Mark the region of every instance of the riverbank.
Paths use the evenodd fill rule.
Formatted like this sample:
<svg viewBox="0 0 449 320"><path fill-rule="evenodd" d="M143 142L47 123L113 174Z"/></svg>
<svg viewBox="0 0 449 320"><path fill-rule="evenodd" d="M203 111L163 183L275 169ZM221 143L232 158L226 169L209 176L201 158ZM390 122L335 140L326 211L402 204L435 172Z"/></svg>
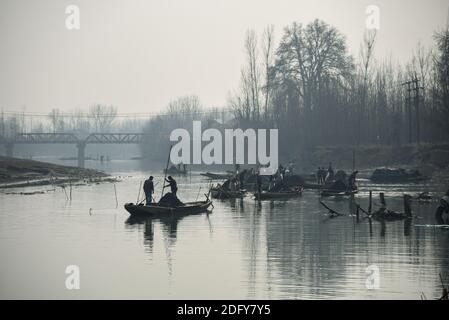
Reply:
<svg viewBox="0 0 449 320"><path fill-rule="evenodd" d="M50 163L38 161L23 159L0 156L0 188L15 188L33 186L58 185L69 184L81 184L105 182L117 180L105 173L100 171L69 166L58 165Z"/></svg>
<svg viewBox="0 0 449 320"><path fill-rule="evenodd" d="M332 162L335 168L342 168L351 171L354 160L356 169L364 169L380 167L411 167L420 169L424 171L449 171L449 144L422 144L420 145L382 146L361 146L357 147L351 146L328 146L316 147L300 154L298 157L306 168L313 170L318 166L327 166L328 162Z"/></svg>

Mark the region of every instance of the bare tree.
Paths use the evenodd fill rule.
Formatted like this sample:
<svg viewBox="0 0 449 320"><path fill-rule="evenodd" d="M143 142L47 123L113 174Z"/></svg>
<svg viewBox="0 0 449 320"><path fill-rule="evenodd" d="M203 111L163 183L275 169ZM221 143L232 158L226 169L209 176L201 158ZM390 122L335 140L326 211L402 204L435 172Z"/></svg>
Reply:
<svg viewBox="0 0 449 320"><path fill-rule="evenodd" d="M248 30L246 35L245 42L245 46L247 57L247 78L248 84L250 91L251 107L253 116L253 119L258 120L260 119L260 101L259 90L260 86L259 81L260 74L259 65L258 51L257 36L255 30Z"/></svg>
<svg viewBox="0 0 449 320"><path fill-rule="evenodd" d="M264 31L262 40L263 42L263 48L262 46L264 62L265 79L264 92L265 96L264 107L264 117L265 123L268 119L268 106L270 97L271 85L271 80L272 76L270 71L273 65L273 58L274 36L274 26L270 24Z"/></svg>
<svg viewBox="0 0 449 320"><path fill-rule="evenodd" d="M106 130L110 129L110 127L114 121L117 115L117 108L113 106L109 106L98 104L94 104L89 109L89 113L94 123L95 129L98 132L103 132Z"/></svg>
<svg viewBox="0 0 449 320"><path fill-rule="evenodd" d="M316 136L313 129L323 123L317 123L319 115L318 108L322 107L321 112L325 112L325 105L322 100L325 91L331 86L344 86L353 69L352 57L347 52L345 38L333 27L320 20L316 20L304 27L300 24L294 23L286 28L277 53L276 69L282 73L281 81L293 82L300 97L301 106L304 110L303 136L306 143L311 144L314 136Z"/></svg>
<svg viewBox="0 0 449 320"><path fill-rule="evenodd" d="M53 132L54 133L56 133L58 131L63 128L63 117L59 109L52 109L48 116L49 117Z"/></svg>
<svg viewBox="0 0 449 320"><path fill-rule="evenodd" d="M435 34L435 38L437 46L437 50L434 57L435 68L436 70L435 74L437 78L437 86L436 90L437 108L438 115L436 118L441 127L449 134L449 128L448 124L449 114L449 26L446 29Z"/></svg>

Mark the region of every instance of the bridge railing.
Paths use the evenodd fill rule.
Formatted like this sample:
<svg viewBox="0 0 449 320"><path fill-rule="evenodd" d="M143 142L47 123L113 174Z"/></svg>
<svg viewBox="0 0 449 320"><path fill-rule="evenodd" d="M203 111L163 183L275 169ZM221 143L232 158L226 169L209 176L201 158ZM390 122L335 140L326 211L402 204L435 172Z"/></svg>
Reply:
<svg viewBox="0 0 449 320"><path fill-rule="evenodd" d="M7 139L0 136L0 143L25 144L138 144L143 142L145 138L149 136L148 134L140 133L94 133L90 134L85 138L80 138L72 133L22 133L17 135L12 139Z"/></svg>
<svg viewBox="0 0 449 320"><path fill-rule="evenodd" d="M83 141L87 144L138 144L143 142L145 137L149 135L141 133L92 133Z"/></svg>
<svg viewBox="0 0 449 320"><path fill-rule="evenodd" d="M68 133L28 133L24 134L19 134L10 142L17 144L76 144L80 141L74 134Z"/></svg>

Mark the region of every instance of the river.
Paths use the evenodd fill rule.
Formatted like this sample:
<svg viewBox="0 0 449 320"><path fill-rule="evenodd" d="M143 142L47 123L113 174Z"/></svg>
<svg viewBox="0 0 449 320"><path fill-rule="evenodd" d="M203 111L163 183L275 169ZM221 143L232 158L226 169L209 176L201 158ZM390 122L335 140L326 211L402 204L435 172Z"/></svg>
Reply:
<svg viewBox="0 0 449 320"><path fill-rule="evenodd" d="M326 205L347 215L331 219L319 203L317 191L305 191L302 197L285 201L255 202L250 195L241 200L215 201L212 213L189 216L179 219L131 221L122 204L137 201L139 185L150 173L132 170L132 162L124 162L108 169L115 176L120 176L123 181L114 184L108 183L73 187L71 202L62 188L29 196L0 193L0 299L7 299L317 299L420 299L423 294L428 300L441 297L440 274L447 279L449 262L449 230L425 225L435 225L434 213L437 203L411 205L415 218L409 223L402 221L381 223L360 217L359 221L350 214L348 200L326 199ZM360 180L361 192L356 195L356 202L367 208L368 190L373 190L376 205L379 191L385 191L388 207L402 211L402 194L428 190L440 196L445 187L441 182L432 181L424 185L375 185L366 180ZM197 171L190 175L177 178L181 200L190 201L203 198L209 184ZM70 265L78 266L80 271L80 290L67 290L66 285L66 267ZM158 182L156 196L160 197L162 173L152 172ZM370 285L374 269L378 279L377 286ZM50 190L50 186L38 190Z"/></svg>

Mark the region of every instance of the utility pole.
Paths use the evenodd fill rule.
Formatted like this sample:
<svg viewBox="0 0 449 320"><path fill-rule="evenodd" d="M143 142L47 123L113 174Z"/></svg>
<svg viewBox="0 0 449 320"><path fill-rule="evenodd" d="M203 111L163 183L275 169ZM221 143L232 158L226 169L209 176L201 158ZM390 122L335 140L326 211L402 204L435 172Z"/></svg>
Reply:
<svg viewBox="0 0 449 320"><path fill-rule="evenodd" d="M406 86L407 95L406 100L406 104L408 120L408 129L409 143L413 143L413 120L412 103L412 99L411 92L414 92L413 98L413 102L415 114L416 141L418 145L420 142L420 101L421 99L420 90L425 88L419 86L419 80L415 74L410 81L406 81L401 85Z"/></svg>
<svg viewBox="0 0 449 320"><path fill-rule="evenodd" d="M419 86L419 79L415 76L413 80L412 80L414 84L413 88L414 94L414 100L416 116L416 140L419 145L420 142L420 104L421 96L419 91L420 89L424 90L424 88Z"/></svg>
<svg viewBox="0 0 449 320"><path fill-rule="evenodd" d="M408 121L408 138L410 145L412 142L412 121L411 102L411 87L412 81L408 81L401 84L404 86L405 85L407 86L406 91L407 89L406 105L406 109Z"/></svg>

